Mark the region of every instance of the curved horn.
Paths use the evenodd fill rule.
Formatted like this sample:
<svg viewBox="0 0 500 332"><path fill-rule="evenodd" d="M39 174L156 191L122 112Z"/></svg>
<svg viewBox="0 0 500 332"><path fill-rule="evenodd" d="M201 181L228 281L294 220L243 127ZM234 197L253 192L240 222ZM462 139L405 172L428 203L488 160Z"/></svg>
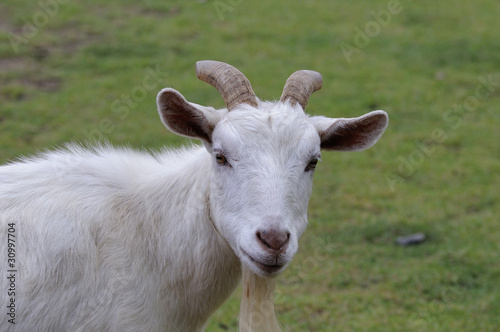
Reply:
<svg viewBox="0 0 500 332"><path fill-rule="evenodd" d="M199 79L215 87L224 99L226 106L229 111L233 109L237 105L241 103L245 103L254 107L257 107L257 99L255 94L252 89L251 85L247 78L239 70L232 66L222 62L207 60L203 61L198 61L196 64L196 72Z"/></svg>
<svg viewBox="0 0 500 332"><path fill-rule="evenodd" d="M294 105L298 102L304 110L312 93L322 88L322 78L321 74L315 71L305 70L300 70L293 73L286 81L280 101L283 102L289 100L292 105Z"/></svg>

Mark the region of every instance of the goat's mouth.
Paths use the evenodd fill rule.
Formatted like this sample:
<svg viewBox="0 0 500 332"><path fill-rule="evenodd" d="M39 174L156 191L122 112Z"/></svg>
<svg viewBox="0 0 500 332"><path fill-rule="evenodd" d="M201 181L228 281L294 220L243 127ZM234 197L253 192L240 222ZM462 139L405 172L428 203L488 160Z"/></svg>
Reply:
<svg viewBox="0 0 500 332"><path fill-rule="evenodd" d="M252 264L265 274L270 275L275 275L287 264L280 262L277 259L274 263L264 262L253 257L244 250L242 248L241 251L246 258L248 258Z"/></svg>

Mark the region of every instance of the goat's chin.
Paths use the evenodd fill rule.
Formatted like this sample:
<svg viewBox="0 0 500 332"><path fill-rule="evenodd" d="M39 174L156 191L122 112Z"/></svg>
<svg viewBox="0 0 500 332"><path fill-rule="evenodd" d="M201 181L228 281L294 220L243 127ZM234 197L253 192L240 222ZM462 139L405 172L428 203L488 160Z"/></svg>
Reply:
<svg viewBox="0 0 500 332"><path fill-rule="evenodd" d="M248 253L244 250L240 248L240 258L243 264L244 264L249 268L255 273L260 276L266 278L273 278L277 276L283 272L288 264L288 262L281 262L274 264L270 264L262 260L255 258Z"/></svg>

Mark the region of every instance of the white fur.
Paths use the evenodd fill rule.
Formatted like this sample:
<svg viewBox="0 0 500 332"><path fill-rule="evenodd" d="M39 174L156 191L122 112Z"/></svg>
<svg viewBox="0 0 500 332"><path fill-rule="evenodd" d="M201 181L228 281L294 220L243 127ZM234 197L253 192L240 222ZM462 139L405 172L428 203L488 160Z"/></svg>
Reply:
<svg viewBox="0 0 500 332"><path fill-rule="evenodd" d="M311 159L319 157L322 138L321 119L312 120L299 108L288 104L259 102L259 110L245 105L228 113L192 104L212 128L203 146L153 154L105 145L87 149L75 145L0 167L0 234L6 240L8 223L16 223L16 325L10 324L4 312L0 316L0 327L6 331L201 331L209 317L235 289L241 278L241 262L262 278L279 275L297 252L298 240L307 226L307 206L310 198L313 172L305 170ZM290 233L289 243L277 259L257 244L256 232L272 229ZM271 273L261 270L254 260L270 264L276 259L284 267ZM219 165L215 159L216 153L223 153L230 165ZM181 127L164 119L170 129L184 135ZM4 309L9 299L3 290L0 300ZM0 288L5 291L8 279L1 277ZM382 134L374 133L373 142Z"/></svg>
<svg viewBox="0 0 500 332"><path fill-rule="evenodd" d="M199 331L209 316L231 293L237 285L240 274L240 263L224 241L217 236L207 216L206 196L210 179L211 160L203 148L161 153L154 156L125 149L102 147L89 151L74 146L68 151L59 151L46 154L37 159L0 168L0 204L1 234L6 235L6 223L16 223L18 275L16 298L17 316L15 328L7 323L5 314L1 315L0 327L15 331L194 331ZM67 154L72 154L77 162L64 165ZM3 277L1 289L6 289Z"/></svg>

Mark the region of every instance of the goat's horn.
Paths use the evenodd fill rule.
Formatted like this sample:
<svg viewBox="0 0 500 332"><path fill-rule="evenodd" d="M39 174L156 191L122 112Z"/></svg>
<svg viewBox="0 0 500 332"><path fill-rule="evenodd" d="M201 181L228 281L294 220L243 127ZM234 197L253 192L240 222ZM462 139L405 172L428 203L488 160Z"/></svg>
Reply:
<svg viewBox="0 0 500 332"><path fill-rule="evenodd" d="M207 60L203 61L198 61L196 64L196 72L199 79L215 87L224 99L226 106L229 111L233 109L237 105L241 103L245 103L257 108L257 99L255 94L252 89L251 85L247 78L236 68L228 64L222 62Z"/></svg>
<svg viewBox="0 0 500 332"><path fill-rule="evenodd" d="M292 74L287 80L285 84L281 98L280 99L282 103L288 100L294 105L298 102L304 110L312 93L322 88L322 78L321 74L315 71L305 70L299 70Z"/></svg>

